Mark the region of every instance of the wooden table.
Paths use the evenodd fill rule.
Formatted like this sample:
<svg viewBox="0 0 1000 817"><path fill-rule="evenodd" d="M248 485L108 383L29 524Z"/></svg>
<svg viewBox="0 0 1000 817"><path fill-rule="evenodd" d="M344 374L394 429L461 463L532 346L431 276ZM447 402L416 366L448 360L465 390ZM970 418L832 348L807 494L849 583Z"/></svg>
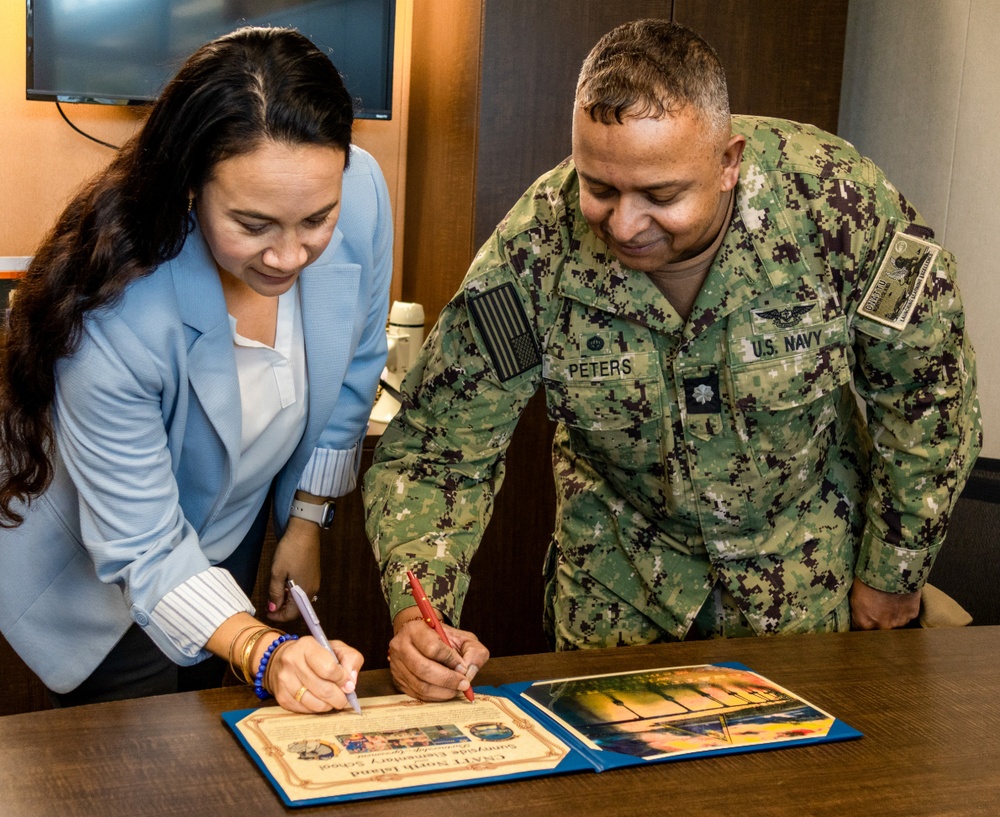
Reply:
<svg viewBox="0 0 1000 817"><path fill-rule="evenodd" d="M0 815L45 815L266 817L290 812L421 817L496 815L660 815L862 815L880 817L891 815L1000 815L1000 627L974 627L957 630L911 630L685 643L615 650L511 657L490 661L477 680L484 684L717 661L739 661L865 733L862 740L685 761L600 773L583 773L323 807L287 810L218 716L225 710L251 707L257 702L249 688L237 687L0 718ZM358 690L363 697L393 692L387 671L380 670L361 675Z"/></svg>

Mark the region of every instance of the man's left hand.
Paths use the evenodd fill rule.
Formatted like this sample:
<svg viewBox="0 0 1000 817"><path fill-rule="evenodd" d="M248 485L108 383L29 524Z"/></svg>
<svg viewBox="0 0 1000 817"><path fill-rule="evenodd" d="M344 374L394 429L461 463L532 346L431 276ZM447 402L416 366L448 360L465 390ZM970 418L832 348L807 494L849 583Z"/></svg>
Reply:
<svg viewBox="0 0 1000 817"><path fill-rule="evenodd" d="M875 589L855 577L851 592L851 607L852 629L859 630L890 629L903 627L919 615L920 607L920 592L897 594Z"/></svg>

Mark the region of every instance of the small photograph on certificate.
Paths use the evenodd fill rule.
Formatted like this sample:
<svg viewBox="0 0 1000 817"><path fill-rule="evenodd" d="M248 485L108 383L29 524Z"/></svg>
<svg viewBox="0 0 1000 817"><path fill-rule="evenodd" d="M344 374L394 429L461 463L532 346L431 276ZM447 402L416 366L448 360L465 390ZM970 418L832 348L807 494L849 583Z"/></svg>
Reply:
<svg viewBox="0 0 1000 817"><path fill-rule="evenodd" d="M749 670L718 665L692 666L535 682L521 696L541 708L591 750L613 752L646 760L661 760L673 756L730 749L736 750L769 744L821 739L827 736L836 719L783 688Z"/></svg>

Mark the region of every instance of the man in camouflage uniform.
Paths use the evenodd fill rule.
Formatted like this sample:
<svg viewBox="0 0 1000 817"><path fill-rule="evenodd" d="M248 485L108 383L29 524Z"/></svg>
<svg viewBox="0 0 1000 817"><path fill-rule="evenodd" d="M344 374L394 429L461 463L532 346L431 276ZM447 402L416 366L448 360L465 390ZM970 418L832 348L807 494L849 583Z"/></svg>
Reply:
<svg viewBox="0 0 1000 817"><path fill-rule="evenodd" d="M797 633L904 625L914 617L951 510L981 445L973 352L966 337L953 257L873 163L832 134L788 121L729 115L724 75L711 48L683 26L642 20L606 34L583 65L574 114L573 157L539 179L518 202L477 256L460 290L443 312L405 384L405 405L383 436L365 483L369 535L380 558L397 634L390 647L394 676L402 689L425 698L448 697L489 655L473 634L452 630L458 653L444 650L426 627L407 627L417 617L403 576L414 569L443 616L458 622L469 569L503 475L502 457L520 413L540 386L557 427L553 450L558 516L549 558L547 620L557 648L626 645L697 636Z"/></svg>

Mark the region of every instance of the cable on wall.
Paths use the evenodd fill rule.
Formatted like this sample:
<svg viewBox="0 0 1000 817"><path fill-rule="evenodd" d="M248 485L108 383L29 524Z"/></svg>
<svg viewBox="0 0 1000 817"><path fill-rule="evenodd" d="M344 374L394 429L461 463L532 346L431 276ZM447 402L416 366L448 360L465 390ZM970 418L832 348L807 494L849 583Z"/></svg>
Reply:
<svg viewBox="0 0 1000 817"><path fill-rule="evenodd" d="M76 132L88 139L113 150L118 150L119 146L114 145L97 138L85 132L75 125L67 116L63 110L59 101L55 102L58 111L67 124Z"/></svg>

